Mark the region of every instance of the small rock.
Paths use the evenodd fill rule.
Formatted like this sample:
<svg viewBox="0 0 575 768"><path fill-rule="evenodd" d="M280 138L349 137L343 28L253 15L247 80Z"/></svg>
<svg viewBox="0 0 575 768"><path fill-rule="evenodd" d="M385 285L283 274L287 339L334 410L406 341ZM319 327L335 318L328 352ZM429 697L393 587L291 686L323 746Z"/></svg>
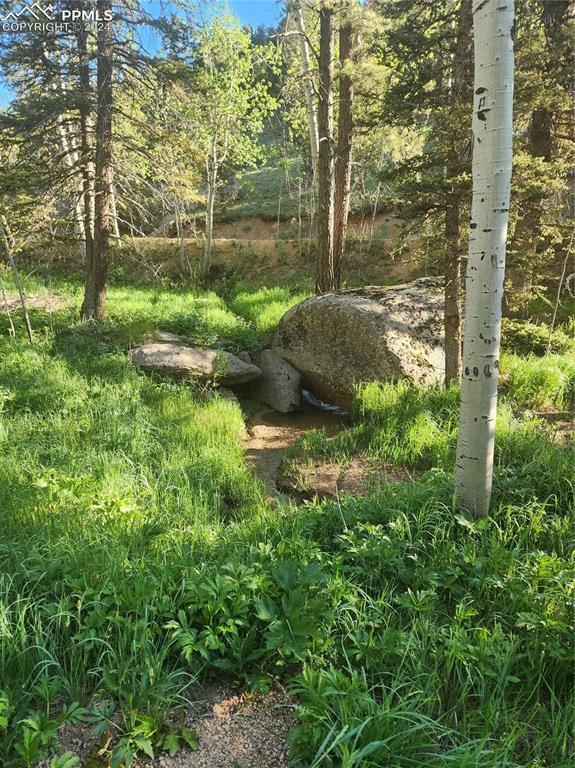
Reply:
<svg viewBox="0 0 575 768"><path fill-rule="evenodd" d="M251 364L253 363L253 360L249 352L245 350L241 350L237 355L237 357L241 360L246 363Z"/></svg>
<svg viewBox="0 0 575 768"><path fill-rule="evenodd" d="M254 394L256 398L282 413L287 413L299 408L301 404L301 375L294 367L284 360L274 351L274 350L268 349L261 353L259 363L263 377L255 386Z"/></svg>

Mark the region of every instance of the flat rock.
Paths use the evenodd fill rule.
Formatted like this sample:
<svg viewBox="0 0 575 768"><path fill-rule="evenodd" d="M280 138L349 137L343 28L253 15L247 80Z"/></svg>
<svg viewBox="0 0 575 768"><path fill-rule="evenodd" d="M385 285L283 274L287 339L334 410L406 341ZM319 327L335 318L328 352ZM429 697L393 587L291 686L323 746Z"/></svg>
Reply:
<svg viewBox="0 0 575 768"><path fill-rule="evenodd" d="M247 383L261 377L262 373L257 366L244 362L229 352L214 349L191 346L179 340L166 340L164 341L151 341L131 350L129 355L132 362L146 371L155 371L174 378L192 378L201 382L213 380L223 386L233 386Z"/></svg>
<svg viewBox="0 0 575 768"><path fill-rule="evenodd" d="M273 349L266 349L261 354L259 361L259 366L262 372L262 378L257 381L254 387L254 395L257 399L282 413L287 413L298 409L301 404L301 393L302 381L301 374L291 365L283 359Z"/></svg>
<svg viewBox="0 0 575 768"><path fill-rule="evenodd" d="M410 283L389 288L371 287L311 297L290 309L281 319L273 343L275 351L301 373L304 381L318 398L347 408L352 403L356 383L372 380L387 381L406 379L420 385L442 382L444 377L443 294L443 278L423 278Z"/></svg>

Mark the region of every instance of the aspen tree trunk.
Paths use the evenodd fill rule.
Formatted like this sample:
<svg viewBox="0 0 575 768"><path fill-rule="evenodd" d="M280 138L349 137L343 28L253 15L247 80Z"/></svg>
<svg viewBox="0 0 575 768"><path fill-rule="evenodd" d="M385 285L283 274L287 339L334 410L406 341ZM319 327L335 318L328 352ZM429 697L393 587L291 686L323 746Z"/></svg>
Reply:
<svg viewBox="0 0 575 768"><path fill-rule="evenodd" d="M306 104L310 145L310 152L314 182L317 183L319 148L319 140L318 117L314 94L312 75L310 51L301 4L301 0L296 0L291 10L295 29L297 33L299 54L304 75L303 81Z"/></svg>
<svg viewBox="0 0 575 768"><path fill-rule="evenodd" d="M76 193L74 204L74 230L78 239L81 263L85 265L86 257L86 242L84 210L84 191L78 151L74 139L70 134L68 127L64 121L63 116L59 114L56 120L57 129L60 140L64 165L70 170L75 183ZM61 91L66 91L65 82L62 74L60 58L56 52L54 59L59 68L56 81L52 82L52 89L57 92L59 87ZM48 49L44 48L43 53L46 61L50 66L52 62Z"/></svg>
<svg viewBox="0 0 575 768"><path fill-rule="evenodd" d="M113 33L110 23L104 23L98 31L97 48L97 110L96 133L94 236L91 258L87 262L84 301L82 309L82 319L98 322L103 318L105 305L109 259L110 236L112 231L111 200L112 184L112 151L113 59ZM106 17L106 12L111 10L111 0L99 0L97 7L102 18Z"/></svg>
<svg viewBox="0 0 575 768"><path fill-rule="evenodd" d="M217 146L215 138L212 142L211 153L211 157L208 162L207 183L206 216L206 239L204 251L203 270L204 274L207 275L212 265L213 237L213 228L215 197L218 167L217 154Z"/></svg>
<svg viewBox="0 0 575 768"><path fill-rule="evenodd" d="M335 164L334 240L334 281L336 290L340 288L341 282L341 266L345 252L351 188L352 143L353 139L353 109L354 91L352 79L345 69L352 56L353 36L352 26L350 20L344 20L339 31L339 60L341 68L339 86L339 115L337 148Z"/></svg>
<svg viewBox="0 0 575 768"><path fill-rule="evenodd" d="M460 211L462 202L461 193L457 188L457 178L462 170L461 152L467 139L467 132L462 136L457 123L451 133L446 165L447 186L448 186L445 217L445 264L444 325L445 347L445 386L449 385L452 381L459 381L461 374L461 340L462 336L460 295L461 291L461 258ZM457 36L451 81L450 110L458 122L457 110L467 97L468 75L468 65L471 55L472 0L461 0L457 31Z"/></svg>
<svg viewBox="0 0 575 768"><path fill-rule="evenodd" d="M71 172L75 182L76 194L74 205L74 229L78 239L81 263L85 265L86 255L86 242L83 195L84 195L83 184L79 167L79 155L73 139L69 132L61 114L57 118L56 123L61 145L64 164ZM64 82L60 71L58 77L58 85L55 81L52 86L56 91L59 83L60 89L64 90ZM49 65L51 60L49 54L45 48L44 55ZM60 64L59 58L56 56L56 63Z"/></svg>
<svg viewBox="0 0 575 768"><path fill-rule="evenodd" d="M333 152L333 46L334 41L333 24L333 9L323 4L320 11L319 91L318 123L319 127L318 200L318 226L316 272L316 293L323 293L335 290L334 253L334 175Z"/></svg>
<svg viewBox="0 0 575 768"><path fill-rule="evenodd" d="M514 0L473 0L475 67L474 79L473 138L473 188L466 287L464 341L459 428L455 474L455 490L459 508L478 516L488 514L491 495L495 433L501 321L512 160L512 122L514 63L513 44Z"/></svg>
<svg viewBox="0 0 575 768"><path fill-rule="evenodd" d="M180 268L184 269L186 265L184 231L179 200L176 196L174 199L175 216L176 230L179 246Z"/></svg>

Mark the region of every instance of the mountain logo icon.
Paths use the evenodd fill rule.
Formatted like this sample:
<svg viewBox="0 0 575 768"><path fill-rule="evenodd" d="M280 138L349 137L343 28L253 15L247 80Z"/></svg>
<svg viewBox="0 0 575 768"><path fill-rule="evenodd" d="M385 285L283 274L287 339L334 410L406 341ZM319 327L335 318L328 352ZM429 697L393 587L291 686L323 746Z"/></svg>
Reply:
<svg viewBox="0 0 575 768"><path fill-rule="evenodd" d="M23 16L31 17L38 21L52 21L54 14L54 7L51 5L43 5L35 1L33 4L26 4L21 5L20 9L11 11L4 16L0 18L1 21L17 21Z"/></svg>

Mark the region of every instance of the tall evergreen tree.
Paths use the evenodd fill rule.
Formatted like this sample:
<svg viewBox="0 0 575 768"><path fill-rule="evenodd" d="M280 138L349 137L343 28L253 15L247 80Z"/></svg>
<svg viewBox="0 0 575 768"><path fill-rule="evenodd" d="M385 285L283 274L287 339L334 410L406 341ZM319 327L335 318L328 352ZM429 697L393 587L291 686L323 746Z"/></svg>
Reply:
<svg viewBox="0 0 575 768"><path fill-rule="evenodd" d="M113 135L112 128L114 57L114 37L111 23L104 22L98 26L97 39L97 106L95 140L95 185L94 230L93 247L86 261L85 289L82 310L83 319L99 322L104 315L110 251L110 236L112 231L111 204L113 176L112 159ZM98 0L97 7L100 18L105 19L112 9L111 0Z"/></svg>

